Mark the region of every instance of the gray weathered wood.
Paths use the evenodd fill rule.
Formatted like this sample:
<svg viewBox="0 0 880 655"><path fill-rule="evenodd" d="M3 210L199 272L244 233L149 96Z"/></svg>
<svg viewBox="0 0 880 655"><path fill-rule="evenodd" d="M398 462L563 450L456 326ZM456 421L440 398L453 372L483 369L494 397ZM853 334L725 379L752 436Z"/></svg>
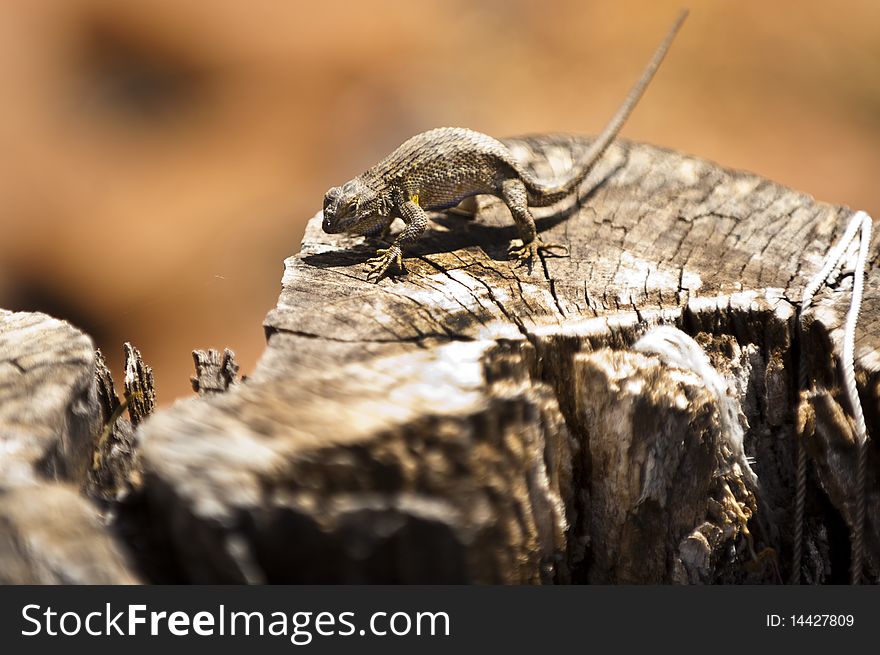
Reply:
<svg viewBox="0 0 880 655"><path fill-rule="evenodd" d="M264 322L269 345L250 379L225 393L191 400L157 413L140 427L149 520L165 531L183 580L203 582L776 582L790 574L798 356L806 356L811 379L837 407L842 405L836 361L851 280L822 293L805 318L810 328L800 340L795 320L801 291L851 213L756 177L655 147L617 142L569 206L542 210L537 224L547 240L570 244L571 257L541 259L530 273L505 261L506 247L516 233L505 206L493 199L481 199L475 220L442 215L407 255L408 277L375 285L365 282L363 264L376 247L358 238L325 235L317 215L307 226L301 253L286 260L281 297ZM750 489L723 446L717 401L696 376L627 350L651 325L672 324L697 337L738 402L759 487ZM825 457L814 447L803 578L844 582L847 574L829 566L846 531L848 489L835 482L848 473L847 457ZM877 434L880 275L871 263L855 353L871 435ZM561 172L585 149L588 140L548 137L509 141L515 152L541 176ZM869 474L866 566L872 580L878 573L878 484L874 472ZM852 454L852 444L826 420L821 431L827 450ZM871 470L876 471L876 449L871 441Z"/></svg>
<svg viewBox="0 0 880 655"><path fill-rule="evenodd" d="M148 416L152 413L155 406L155 387L151 367L145 364L138 349L127 342L123 344L125 356L125 373L124 380L125 396L128 402L129 414L132 426L136 427Z"/></svg>
<svg viewBox="0 0 880 655"><path fill-rule="evenodd" d="M680 583L777 582L791 578L796 440L804 439L810 467L801 580L844 583L858 488L853 484L856 451L837 361L852 280L848 274L818 296L798 331L798 299L851 213L750 175L654 147L618 142L572 201L540 213L538 224L546 239L570 244L571 257L541 259L530 273L505 261L506 246L516 233L505 206L489 197L472 204L477 216L437 215L431 231L407 253L408 277L375 285L365 282L363 264L378 244L323 234L317 216L308 225L300 254L287 259L278 306L266 317L267 348L252 376L236 385L233 360L213 351L196 355L199 391L215 391L156 412L151 370L126 343L125 391L131 422L122 417L111 376L86 335L43 314L0 314L0 582L129 582L136 567L148 580L166 582L283 582ZM870 435L877 435L880 383L877 247L873 247L856 347L858 379ZM674 325L693 337L730 390L725 392L698 368L672 365L634 342L659 324ZM544 178L563 172L589 142L564 136L509 140L514 152ZM878 457L874 439L869 443L864 542L865 578L874 581L880 569ZM86 493L116 518L112 535ZM731 432L737 422L745 432L746 463ZM809 388L800 394L797 369L804 362Z"/></svg>
<svg viewBox="0 0 880 655"><path fill-rule="evenodd" d="M92 440L101 423L94 381L94 349L89 338L66 323L38 313L12 313L0 309L0 443L2 447L0 462L0 480L31 479L37 473L50 477L67 479L75 483L84 482L91 458Z"/></svg>
<svg viewBox="0 0 880 655"><path fill-rule="evenodd" d="M137 582L121 546L102 523L100 512L78 493L90 475L96 436L105 420L95 378L95 351L89 338L68 324L41 314L0 312L0 583L84 583L89 584Z"/></svg>
<svg viewBox="0 0 880 655"><path fill-rule="evenodd" d="M135 584L138 580L118 541L111 536L95 508L71 486L54 483L0 486L0 584Z"/></svg>
<svg viewBox="0 0 880 655"><path fill-rule="evenodd" d="M238 373L241 367L236 363L234 352L225 348L223 353L213 349L206 350L196 350L192 352L197 374L191 378L193 390L201 395L225 392L230 386L239 382Z"/></svg>
<svg viewBox="0 0 880 655"><path fill-rule="evenodd" d="M125 392L128 398L124 403L117 397L112 376L99 348L96 353L95 380L102 411L102 429L95 441L91 467L87 487L88 493L97 498L111 500L123 497L141 484L141 468L139 460L139 450L135 441L132 421L122 416L127 408L137 416L148 408L144 403L132 408L130 398L135 394L149 398L149 412L153 407L155 397L151 370L143 362L137 349L125 343ZM127 374L139 370L144 371L141 376ZM150 385L146 390L142 384Z"/></svg>

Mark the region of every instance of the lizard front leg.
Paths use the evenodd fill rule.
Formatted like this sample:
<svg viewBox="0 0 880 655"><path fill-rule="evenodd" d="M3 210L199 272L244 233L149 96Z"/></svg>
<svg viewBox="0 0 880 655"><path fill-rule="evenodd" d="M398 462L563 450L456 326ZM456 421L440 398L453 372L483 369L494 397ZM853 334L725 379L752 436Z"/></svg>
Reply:
<svg viewBox="0 0 880 655"><path fill-rule="evenodd" d="M510 257L516 259L519 263L527 265L530 273L534 259L538 257L540 252L545 252L560 249L567 255L567 248L561 244L543 242L538 238L535 223L528 205L528 195L524 182L517 177L503 181L501 185L501 197L507 205L520 231L522 246L511 245L508 251Z"/></svg>
<svg viewBox="0 0 880 655"><path fill-rule="evenodd" d="M425 211L418 205L418 195L414 195L397 209L405 224L405 228L395 239L390 248L377 250L376 256L367 261L368 269L367 280L377 283L386 275L392 264L396 265L401 274L406 274L402 259L402 247L404 243L413 241L420 237L427 227L428 217Z"/></svg>

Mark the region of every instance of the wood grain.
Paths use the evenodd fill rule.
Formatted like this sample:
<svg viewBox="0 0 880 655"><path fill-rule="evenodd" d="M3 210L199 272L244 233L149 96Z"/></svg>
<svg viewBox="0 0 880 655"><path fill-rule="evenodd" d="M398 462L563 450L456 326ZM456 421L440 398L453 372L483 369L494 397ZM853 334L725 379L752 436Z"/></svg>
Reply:
<svg viewBox="0 0 880 655"><path fill-rule="evenodd" d="M378 244L323 234L318 215L308 223L300 254L286 260L280 300L264 321L268 346L251 378L224 394L183 402L154 416L140 428L149 504L155 521L165 525L188 582L777 582L789 574L798 357L808 357L811 382L841 404L836 361L851 276L822 294L806 317L806 335L797 334L799 294L852 213L757 177L674 152L621 141L614 145L571 203L535 213L545 239L569 244L571 257L541 259L530 273L506 261L506 249L515 232L506 206L482 197L474 220L438 214L427 234L406 253L407 277L375 285L365 282L364 263ZM635 340L656 324L671 324L698 338L738 402L759 487L751 490L732 469L720 435L717 401L695 376L627 351ZM806 579L834 582L846 525L828 511L844 502L828 488L834 475L823 461L811 481ZM878 284L874 246L856 352L870 434L877 434ZM566 170L590 142L585 139L546 136L507 140L522 161L543 177ZM869 575L877 574L878 493L875 475L869 483Z"/></svg>

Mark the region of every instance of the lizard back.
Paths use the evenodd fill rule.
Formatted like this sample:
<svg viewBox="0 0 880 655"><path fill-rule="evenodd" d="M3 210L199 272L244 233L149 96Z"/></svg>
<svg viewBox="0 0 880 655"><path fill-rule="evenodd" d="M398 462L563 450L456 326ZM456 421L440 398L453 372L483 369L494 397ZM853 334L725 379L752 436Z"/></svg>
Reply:
<svg viewBox="0 0 880 655"><path fill-rule="evenodd" d="M423 132L409 139L376 165L364 173L362 177L372 188L389 187L400 192L407 198L418 195L421 206L427 209L445 209L455 205L468 196L496 192L500 181L523 172L520 165L506 146L492 137L466 128L442 127Z"/></svg>

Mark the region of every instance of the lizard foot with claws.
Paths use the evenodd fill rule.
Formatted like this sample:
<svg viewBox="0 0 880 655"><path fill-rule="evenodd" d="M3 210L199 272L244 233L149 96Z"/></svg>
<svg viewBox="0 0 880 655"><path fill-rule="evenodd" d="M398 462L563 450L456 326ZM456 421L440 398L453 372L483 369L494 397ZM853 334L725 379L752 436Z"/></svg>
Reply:
<svg viewBox="0 0 880 655"><path fill-rule="evenodd" d="M376 256L370 259L366 262L368 269L367 280L378 283L388 272L392 265L396 265L401 275L407 272L403 264L402 257L402 252L399 246L393 245L390 248L377 250Z"/></svg>
<svg viewBox="0 0 880 655"><path fill-rule="evenodd" d="M536 238L537 230L530 208L553 206L576 192L613 141L638 102L661 63L687 14L686 10L679 15L627 96L605 128L567 173L552 179L541 179L502 142L487 135L464 128L449 127L430 130L412 137L376 165L340 186L329 189L325 195L322 228L328 234L374 235L377 225L389 226L397 217L406 225L389 249L380 251L369 263L368 281L379 282L395 262L403 273L401 248L419 239L429 224L428 211L448 210L475 196L492 195L501 198L508 207L522 237L522 245L511 248L510 255L529 269L540 254L558 248L556 244L544 244Z"/></svg>

